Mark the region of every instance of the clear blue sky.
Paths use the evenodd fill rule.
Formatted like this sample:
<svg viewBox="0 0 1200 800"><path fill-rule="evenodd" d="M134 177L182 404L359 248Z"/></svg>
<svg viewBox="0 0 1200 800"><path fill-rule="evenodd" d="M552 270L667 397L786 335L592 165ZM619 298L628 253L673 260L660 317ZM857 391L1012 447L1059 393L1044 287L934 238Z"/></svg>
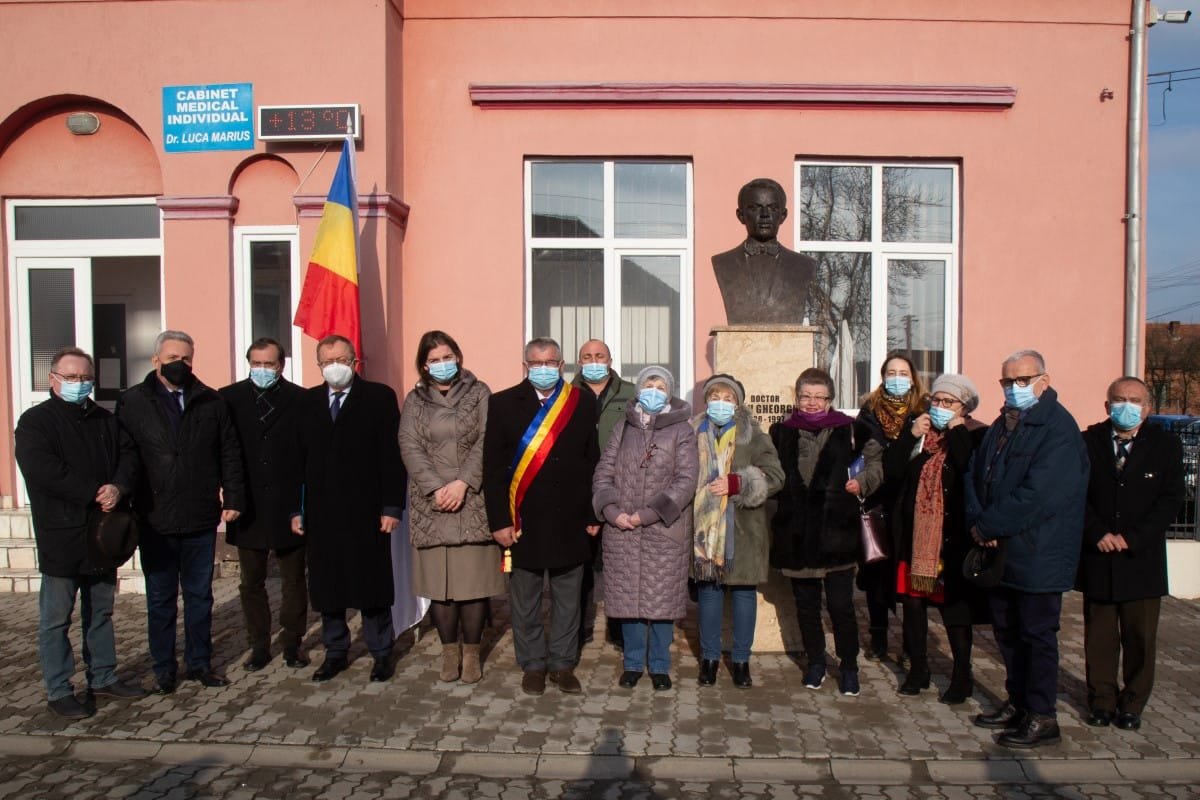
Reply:
<svg viewBox="0 0 1200 800"><path fill-rule="evenodd" d="M1153 321L1200 322L1200 69L1177 77L1197 78L1173 84L1169 93L1166 85L1147 86L1147 109L1149 125L1149 176L1148 180L1146 246L1148 280L1147 317ZM1194 17L1186 24L1159 23L1147 31L1150 73L1200 67L1200 0L1160 0L1160 9L1192 8Z"/></svg>

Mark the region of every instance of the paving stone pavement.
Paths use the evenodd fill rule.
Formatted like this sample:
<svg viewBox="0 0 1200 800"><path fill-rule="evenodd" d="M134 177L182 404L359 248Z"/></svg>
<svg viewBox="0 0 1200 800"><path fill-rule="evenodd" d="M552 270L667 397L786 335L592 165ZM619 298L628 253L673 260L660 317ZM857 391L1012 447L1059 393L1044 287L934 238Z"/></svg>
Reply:
<svg viewBox="0 0 1200 800"><path fill-rule="evenodd" d="M802 688L799 665L788 655L755 656L753 690L736 690L724 669L716 688L697 687L694 625L686 622L673 648L676 688L667 692L617 689L621 654L599 640L585 646L578 672L585 693L567 697L551 687L541 699L521 695L504 600L495 600L494 625L485 638L485 676L477 686L437 682L441 646L428 630L406 633L398 642L396 675L385 685L367 682L370 662L361 643L355 644L351 669L326 685L311 683L312 668L291 671L277 658L263 671L248 674L239 666L247 653L235 579L215 582L214 665L234 682L222 690L184 682L175 695L128 702L102 701L96 716L80 721L61 720L47 711L36 658L37 597L7 594L0 603L0 797L50 797L69 796L204 797L559 797L819 796L840 797L1198 797L1200 774L1200 602L1167 599L1163 605L1157 685L1141 732L1089 728L1080 720L1086 709L1080 596L1070 593L1064 603L1059 705L1063 744L1020 754L1001 748L969 719L1003 694L1003 669L987 629L977 628L976 698L956 708L936 702L949 677L948 648L937 624L931 624L934 688L913 699L896 695L900 669L894 662L861 662L862 695L854 699L837 694L833 680L816 692ZM122 595L115 611L121 675L149 686L152 677L145 639L143 596ZM320 663L319 624L314 614L307 639L315 665ZM272 580L272 602L278 603L278 583Z"/></svg>

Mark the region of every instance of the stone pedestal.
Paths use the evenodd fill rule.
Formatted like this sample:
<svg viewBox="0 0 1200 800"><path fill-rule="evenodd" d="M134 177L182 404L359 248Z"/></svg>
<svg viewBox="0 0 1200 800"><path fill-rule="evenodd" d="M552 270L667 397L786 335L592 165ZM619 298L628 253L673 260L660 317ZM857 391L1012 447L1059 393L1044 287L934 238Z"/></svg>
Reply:
<svg viewBox="0 0 1200 800"><path fill-rule="evenodd" d="M777 325L761 326L738 325L713 327L711 333L715 338L714 371L732 374L746 387L746 405L757 418L764 431L791 414L794 406L794 383L799 373L813 365L815 327L798 325ZM771 569L768 581L760 586L754 650L758 652L798 652L802 650L789 579ZM774 501L770 499L765 510L769 517L774 511ZM731 641L727 611L725 642Z"/></svg>

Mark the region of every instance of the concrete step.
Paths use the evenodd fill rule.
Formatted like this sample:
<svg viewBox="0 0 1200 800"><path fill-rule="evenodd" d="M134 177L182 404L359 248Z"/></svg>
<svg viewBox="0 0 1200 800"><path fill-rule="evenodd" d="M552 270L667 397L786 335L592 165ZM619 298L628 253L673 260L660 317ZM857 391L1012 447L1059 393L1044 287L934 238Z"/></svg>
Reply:
<svg viewBox="0 0 1200 800"><path fill-rule="evenodd" d="M0 509L0 542L7 539L24 540L33 540L33 534L30 511L27 507L17 509Z"/></svg>
<svg viewBox="0 0 1200 800"><path fill-rule="evenodd" d="M37 569L39 565L36 543L33 539L11 539L9 540L0 540L0 569L8 568L17 569ZM140 559L140 551L135 551L130 561L126 563L125 568L140 574L141 570Z"/></svg>

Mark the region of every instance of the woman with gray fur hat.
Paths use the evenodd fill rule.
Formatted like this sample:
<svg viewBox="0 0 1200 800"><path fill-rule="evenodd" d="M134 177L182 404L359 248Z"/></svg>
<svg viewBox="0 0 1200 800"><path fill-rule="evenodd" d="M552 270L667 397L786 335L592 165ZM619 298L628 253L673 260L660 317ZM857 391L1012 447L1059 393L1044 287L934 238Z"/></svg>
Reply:
<svg viewBox="0 0 1200 800"><path fill-rule="evenodd" d="M903 624L911 658L909 670L898 691L904 695L916 695L931 684L927 649L927 609L930 604L939 607L952 652L953 671L950 683L940 700L951 705L965 701L974 692L970 661L973 635L972 623L987 621L985 594L963 577L962 564L972 542L964 523L963 481L971 458L988 427L970 416L979 400L974 384L965 376L945 373L933 382L928 412L910 416L894 443L884 453L885 481L896 486L893 529L896 540L896 587L903 609Z"/></svg>
<svg viewBox="0 0 1200 800"><path fill-rule="evenodd" d="M667 368L649 365L639 373L636 383L637 396L627 404L624 419L615 426L593 476L593 504L596 515L605 520L602 549L605 567L604 603L607 616L622 619L624 671L618 685L633 689L648 666L654 690L671 689L669 673L674 620L684 618L687 607L687 582L692 533L691 505L696 487L697 453L688 404L674 396L675 380Z"/></svg>
<svg viewBox="0 0 1200 800"><path fill-rule="evenodd" d="M749 665L757 612L757 585L768 579L770 535L764 502L782 487L785 476L774 446L744 404L745 388L730 374L716 374L706 381L701 392L706 404L704 413L694 416L691 423L696 432L700 464L693 507L694 525L691 577L696 582L701 653L699 683L703 686L714 685L722 652L722 623L726 591L732 604L733 632L731 671L734 685L741 689L752 686Z"/></svg>

